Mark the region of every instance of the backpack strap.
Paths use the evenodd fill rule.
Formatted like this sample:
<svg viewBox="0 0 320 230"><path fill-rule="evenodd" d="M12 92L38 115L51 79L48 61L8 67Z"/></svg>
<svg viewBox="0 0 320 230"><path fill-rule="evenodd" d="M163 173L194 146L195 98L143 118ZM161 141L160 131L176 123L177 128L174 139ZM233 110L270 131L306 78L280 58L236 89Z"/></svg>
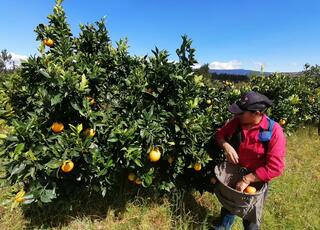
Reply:
<svg viewBox="0 0 320 230"><path fill-rule="evenodd" d="M268 130L266 130L260 129L259 137L259 141L261 141L263 145L265 152L266 154L268 151L268 146L272 136L273 126L274 128L275 121L271 119L267 116L268 121L269 123Z"/></svg>
<svg viewBox="0 0 320 230"><path fill-rule="evenodd" d="M274 120L273 120L268 117L267 118L269 123L268 130L266 130L260 129L259 138L260 141L263 142L269 142L272 136L272 133L274 125Z"/></svg>
<svg viewBox="0 0 320 230"><path fill-rule="evenodd" d="M270 140L272 136L273 129L274 127L275 121L271 119L267 116L268 123L269 123L267 131L261 128L259 134L259 141L262 142L265 152L266 153L267 153ZM241 126L239 126L229 141L229 142L235 149L237 151L241 142L243 139L242 135L242 131Z"/></svg>

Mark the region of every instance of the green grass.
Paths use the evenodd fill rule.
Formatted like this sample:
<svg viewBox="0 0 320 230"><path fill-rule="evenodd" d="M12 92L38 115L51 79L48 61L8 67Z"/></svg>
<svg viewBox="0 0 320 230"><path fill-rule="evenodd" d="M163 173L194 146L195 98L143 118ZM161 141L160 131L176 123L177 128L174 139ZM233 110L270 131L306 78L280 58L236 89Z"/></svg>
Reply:
<svg viewBox="0 0 320 230"><path fill-rule="evenodd" d="M43 208L34 206L17 208L11 211L9 206L0 205L0 230L13 229L111 229L121 230L132 229L212 229L212 222L219 217L220 204L212 193L202 194L195 192L177 194L170 199L166 198L157 198L152 195L142 195L135 197L131 197L125 193L116 196L110 201L97 196L88 197L84 194L75 195L76 199L69 201L61 201ZM320 207L319 203L320 197L320 139L315 128L304 128L287 138L287 147L286 170L283 176L273 181L271 187L264 211L264 218L262 229L267 230L290 229L320 229ZM13 188L3 186L0 190L0 203L9 197ZM237 218L233 230L242 229L241 219Z"/></svg>

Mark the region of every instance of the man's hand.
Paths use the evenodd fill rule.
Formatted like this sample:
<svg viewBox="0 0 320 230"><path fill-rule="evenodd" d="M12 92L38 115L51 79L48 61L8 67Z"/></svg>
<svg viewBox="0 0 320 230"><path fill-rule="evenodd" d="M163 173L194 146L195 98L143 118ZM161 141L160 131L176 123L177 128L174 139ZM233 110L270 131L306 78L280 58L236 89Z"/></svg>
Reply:
<svg viewBox="0 0 320 230"><path fill-rule="evenodd" d="M239 158L237 153L233 147L227 142L225 142L222 144L223 150L224 148L225 153L224 153L227 159L230 163L237 164L239 163Z"/></svg>
<svg viewBox="0 0 320 230"><path fill-rule="evenodd" d="M242 192L248 187L250 183L245 182L245 181L242 180L240 181L236 184L236 190L240 191L241 192Z"/></svg>

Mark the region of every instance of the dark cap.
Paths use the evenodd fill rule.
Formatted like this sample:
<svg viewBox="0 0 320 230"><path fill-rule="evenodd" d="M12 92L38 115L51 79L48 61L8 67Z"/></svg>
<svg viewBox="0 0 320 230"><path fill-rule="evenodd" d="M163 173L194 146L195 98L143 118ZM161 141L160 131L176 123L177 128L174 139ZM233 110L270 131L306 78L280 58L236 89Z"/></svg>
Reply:
<svg viewBox="0 0 320 230"><path fill-rule="evenodd" d="M272 105L272 101L264 95L257 92L251 91L246 93L245 93L240 100L234 103L228 107L228 109L231 113L235 114L239 114L244 112L245 111L262 111L271 106Z"/></svg>

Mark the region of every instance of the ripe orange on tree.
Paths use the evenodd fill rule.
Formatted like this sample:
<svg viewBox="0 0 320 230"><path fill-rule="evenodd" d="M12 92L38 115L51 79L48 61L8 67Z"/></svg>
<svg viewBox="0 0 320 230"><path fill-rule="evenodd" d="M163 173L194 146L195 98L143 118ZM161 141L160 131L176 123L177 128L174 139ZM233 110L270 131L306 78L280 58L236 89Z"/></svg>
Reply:
<svg viewBox="0 0 320 230"><path fill-rule="evenodd" d="M256 188L252 186L248 186L244 191L246 193L251 194L255 194L256 192Z"/></svg>
<svg viewBox="0 0 320 230"><path fill-rule="evenodd" d="M64 130L64 126L63 123L58 122L54 122L51 127L52 131L55 133L59 133L63 131Z"/></svg>
<svg viewBox="0 0 320 230"><path fill-rule="evenodd" d="M54 43L54 41L50 38L46 38L48 39L44 39L44 41L43 41L45 45L49 47L53 47Z"/></svg>
<svg viewBox="0 0 320 230"><path fill-rule="evenodd" d="M96 133L94 129L90 128L88 128L84 130L84 135L87 137L94 137Z"/></svg>
<svg viewBox="0 0 320 230"><path fill-rule="evenodd" d="M64 161L61 167L61 170L66 173L67 173L72 171L74 167L74 163L70 160L65 160L67 161Z"/></svg>
<svg viewBox="0 0 320 230"><path fill-rule="evenodd" d="M281 118L279 122L280 125L283 126L286 124L286 120Z"/></svg>
<svg viewBox="0 0 320 230"><path fill-rule="evenodd" d="M195 163L194 166L194 170L196 171L200 171L202 167L200 163Z"/></svg>
<svg viewBox="0 0 320 230"><path fill-rule="evenodd" d="M94 98L89 96L87 96L86 99L88 100L89 104L90 105L94 105L96 102Z"/></svg>
<svg viewBox="0 0 320 230"><path fill-rule="evenodd" d="M149 159L151 162L155 162L159 161L159 160L161 157L161 153L158 147L154 147L149 153Z"/></svg>
<svg viewBox="0 0 320 230"><path fill-rule="evenodd" d="M142 180L140 178L136 178L135 181L136 186L137 185L141 185L142 184Z"/></svg>
<svg viewBox="0 0 320 230"><path fill-rule="evenodd" d="M135 174L131 172L131 173L128 174L128 180L132 182L136 180L136 175Z"/></svg>

